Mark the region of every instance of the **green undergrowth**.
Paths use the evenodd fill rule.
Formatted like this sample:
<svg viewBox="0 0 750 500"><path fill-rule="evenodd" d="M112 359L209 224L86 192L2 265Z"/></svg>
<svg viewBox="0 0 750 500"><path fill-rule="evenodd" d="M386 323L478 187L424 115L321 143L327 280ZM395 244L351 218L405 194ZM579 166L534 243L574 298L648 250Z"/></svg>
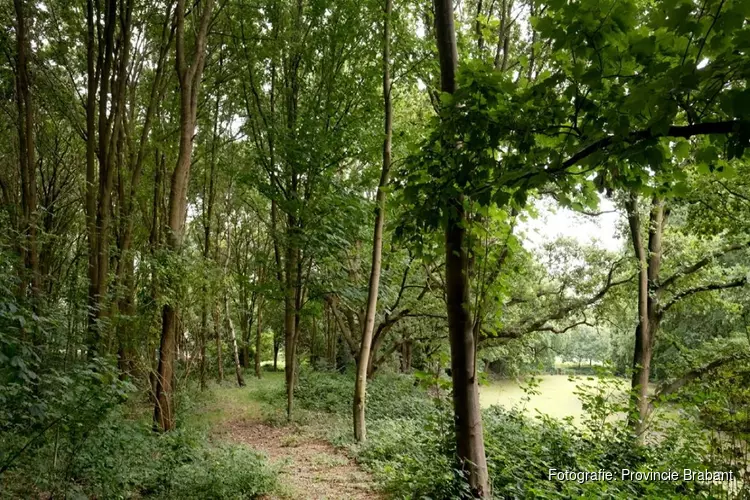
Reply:
<svg viewBox="0 0 750 500"><path fill-rule="evenodd" d="M697 469L705 467L700 440L683 438L696 435L694 429L674 426L663 432L659 443L648 446L638 446L621 420L610 417L624 409L607 399L617 381L591 378L587 388L579 392L586 412L582 425L573 425L572 420L559 420L540 415L535 418L526 417L521 408L507 409L495 405L483 411L485 446L494 498L592 498L714 498L716 493L696 482L597 481L583 482L549 479L549 469L577 471L612 471L619 479L622 469L636 471ZM327 436L334 444L346 446L354 457L373 474L380 487L389 497L406 499L419 498L441 499L470 498L469 491L463 472L456 462L451 403L447 393L438 398L418 385L412 376L381 374L369 384L367 404L368 436L365 444L357 445L351 441L350 403L354 376L331 373L310 373L302 371L297 393L297 404L304 409L330 413Z"/></svg>
<svg viewBox="0 0 750 500"><path fill-rule="evenodd" d="M151 408L145 401L123 400L128 396L137 399L132 389L110 404L93 408L85 406L63 408L67 414L47 430L34 430L45 424L32 422L28 433L20 433L18 428L13 429L13 442L7 440L11 434L0 435L3 446L2 458L7 462L13 451L20 449L36 435L41 435L17 457L0 477L0 498L72 498L251 499L277 490L277 473L262 456L246 446L216 441L210 437L210 428L229 417L243 402L235 406L226 403L224 387L215 387L203 393L194 388L182 390L177 399L178 428L165 434L152 431ZM79 389L83 392L107 392L112 388L99 382ZM110 380L112 387L123 387L118 381ZM86 384L85 380L74 380L74 384Z"/></svg>

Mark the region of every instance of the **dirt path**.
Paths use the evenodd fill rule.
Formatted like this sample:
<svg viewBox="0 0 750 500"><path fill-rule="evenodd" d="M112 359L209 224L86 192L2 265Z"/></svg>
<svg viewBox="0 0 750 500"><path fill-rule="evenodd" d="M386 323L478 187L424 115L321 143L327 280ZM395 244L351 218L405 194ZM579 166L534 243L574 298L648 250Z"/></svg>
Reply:
<svg viewBox="0 0 750 500"><path fill-rule="evenodd" d="M251 419L235 419L225 424L219 433L224 439L237 443L244 443L255 450L268 456L271 463L280 469L279 480L284 492L282 497L267 497L271 500L279 498L308 499L378 499L382 497L374 491L371 477L344 454L327 443L307 432L305 428L292 425L281 427L274 427Z"/></svg>

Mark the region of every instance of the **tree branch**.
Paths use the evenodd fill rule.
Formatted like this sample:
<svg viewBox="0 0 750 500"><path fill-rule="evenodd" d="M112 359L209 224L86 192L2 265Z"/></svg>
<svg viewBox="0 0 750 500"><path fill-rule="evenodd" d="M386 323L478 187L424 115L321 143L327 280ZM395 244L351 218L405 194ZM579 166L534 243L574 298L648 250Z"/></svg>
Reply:
<svg viewBox="0 0 750 500"><path fill-rule="evenodd" d="M750 353L744 352L739 353L734 353L728 356L717 359L708 364L690 371L669 383L664 383L659 386L651 400L650 405L653 406L653 404L662 400L668 396L678 391L691 382L717 369L726 364L736 361L746 360L750 358Z"/></svg>
<svg viewBox="0 0 750 500"><path fill-rule="evenodd" d="M659 284L658 289L663 290L680 278L696 272L712 262L717 258L733 251L740 250L749 246L750 246L750 242L745 242L728 246L710 253L700 260L689 266L686 266L679 270Z"/></svg>
<svg viewBox="0 0 750 500"><path fill-rule="evenodd" d="M623 142L632 144L650 139L662 137L688 138L698 135L725 134L737 133L750 127L750 122L743 120L730 120L718 122L708 122L684 126L670 126L665 133L656 133L652 130L648 129L632 132L623 138ZM564 170L575 165L593 154L606 148L616 143L617 136L607 136L587 146L563 162L559 170Z"/></svg>
<svg viewBox="0 0 750 500"><path fill-rule="evenodd" d="M537 331L548 331L557 334L561 334L566 332L578 326L584 325L592 327L596 326L593 324L588 322L586 318L584 319L571 324L565 327L561 328L556 328L553 326L546 326L538 329Z"/></svg>
<svg viewBox="0 0 750 500"><path fill-rule="evenodd" d="M519 338L529 333L540 331L555 331L555 329L547 325L548 322L562 319L572 312L578 309L582 309L599 301L612 288L631 281L634 275L618 281L613 281L613 275L621 261L617 261L613 265L608 274L606 282L599 291L590 297L573 301L542 317L527 318L518 325L507 327L493 335L489 331L483 330L484 337L482 340L492 337L503 338Z"/></svg>
<svg viewBox="0 0 750 500"><path fill-rule="evenodd" d="M725 283L712 283L684 290L674 295L670 301L668 302L660 309L659 314L662 315L679 301L687 296L702 292L739 287L743 287L747 282L747 277L743 277L734 281Z"/></svg>

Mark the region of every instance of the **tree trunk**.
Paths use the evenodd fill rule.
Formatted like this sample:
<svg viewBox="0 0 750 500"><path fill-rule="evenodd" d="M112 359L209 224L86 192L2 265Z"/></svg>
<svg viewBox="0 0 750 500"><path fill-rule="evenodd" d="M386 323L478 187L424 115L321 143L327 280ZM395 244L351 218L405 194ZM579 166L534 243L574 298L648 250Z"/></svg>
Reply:
<svg viewBox="0 0 750 500"><path fill-rule="evenodd" d="M498 36L498 41L495 54L494 65L495 69L504 72L507 70L508 65L511 16L512 6L512 0L503 0L501 3L501 19Z"/></svg>
<svg viewBox="0 0 750 500"><path fill-rule="evenodd" d="M217 381L220 385L223 381L224 377L223 344L219 316L218 305L213 310L213 317L215 337L217 353Z"/></svg>
<svg viewBox="0 0 750 500"><path fill-rule="evenodd" d="M381 175L376 196L376 201L371 270L369 281L367 304L358 360L353 406L353 419L355 440L363 443L366 439L366 427L365 416L367 379L378 295L382 256L382 247L386 191L391 161L392 117L390 65L390 20L392 9L392 0L385 0L385 8L383 24L383 42L382 55L383 77L384 125L385 137L383 143L383 151Z"/></svg>
<svg viewBox="0 0 750 500"><path fill-rule="evenodd" d="M176 313L170 304L165 304L162 314L162 332L157 371L155 375L155 397L156 401L154 417L155 422L159 429L166 431L170 430L175 426L173 402L173 383L174 373Z"/></svg>
<svg viewBox="0 0 750 500"><path fill-rule="evenodd" d="M201 315L201 323L199 336L200 350L199 371L200 383L200 387L202 391L207 389L207 366L206 353L207 331L207 312L204 305L202 306Z"/></svg>
<svg viewBox="0 0 750 500"><path fill-rule="evenodd" d="M97 281L96 240L96 199L95 180L96 172L95 168L96 156L96 90L98 86L98 73L95 66L96 56L94 13L94 0L87 0L87 85L86 118L86 188L85 205L88 249L88 259L87 272L88 276L87 309L87 336L86 343L90 356L97 351L99 341L96 310L98 306L96 298Z"/></svg>
<svg viewBox="0 0 750 500"><path fill-rule="evenodd" d="M238 345L234 326L230 312L228 292L225 291L224 299L225 307L225 318L232 342L235 367L237 382L240 387L244 387L245 384L242 372L242 367L240 363ZM228 274L231 251L231 221L227 220L227 230L226 241L227 249L224 266L224 272L225 280L228 280ZM227 217L231 212L230 203L228 199L227 206ZM225 283L225 290L229 289L229 283Z"/></svg>
<svg viewBox="0 0 750 500"><path fill-rule="evenodd" d="M412 341L405 338L401 344L401 372L406 374L411 372L412 360L412 349L413 351Z"/></svg>
<svg viewBox="0 0 750 500"><path fill-rule="evenodd" d="M258 298L257 313L257 330L255 342L255 354L254 358L255 366L255 373L256 377L260 379L262 377L261 364L261 358L262 322L262 318L261 314L262 308L262 297Z"/></svg>
<svg viewBox="0 0 750 500"><path fill-rule="evenodd" d="M19 163L20 167L23 222L23 241L20 246L25 266L25 271L22 275L21 293L26 294L26 279L30 276L32 297L39 298L40 286L39 259L37 241L37 193L33 106L30 87L30 79L28 65L28 54L30 50L30 43L28 39L27 19L23 0L14 0L14 6L17 17L17 25L16 29L17 43L16 98L18 115Z"/></svg>
<svg viewBox="0 0 750 500"><path fill-rule="evenodd" d="M482 422L475 365L476 349L470 313L467 308L470 303L468 271L468 256L466 246L466 219L463 196L459 196L449 202L445 231L447 307L449 329L457 453L461 465L468 474L468 480L473 495L484 498L490 496L489 480L484 447ZM453 0L435 0L436 34L441 74L441 88L443 92L452 93L456 90L455 76L458 58L454 26ZM448 152L455 145L445 145Z"/></svg>
<svg viewBox="0 0 750 500"><path fill-rule="evenodd" d="M287 400L287 418L291 420L294 406L295 362L296 362L295 349L296 304L297 278L297 252L293 241L296 237L293 229L296 224L295 218L290 214L289 219L289 240L286 255L286 287L284 300L285 358L285 377Z"/></svg>
<svg viewBox="0 0 750 500"><path fill-rule="evenodd" d="M310 353L310 365L313 370L315 370L317 365L318 355L316 347L317 341L317 321L315 317L312 317L311 324L311 330Z"/></svg>
<svg viewBox="0 0 750 500"><path fill-rule="evenodd" d="M242 367L239 358L239 352L235 329L230 314L228 296L225 299L225 315L233 346L233 350L237 382L240 387L244 387L245 384L242 372Z"/></svg>
<svg viewBox="0 0 750 500"><path fill-rule="evenodd" d="M275 338L274 340L273 351L274 351L273 356L273 371L276 372L278 371L278 355L280 348L280 344L276 342Z"/></svg>
<svg viewBox="0 0 750 500"><path fill-rule="evenodd" d="M656 198L652 200L648 229L649 237L647 250L644 245L641 233L641 226L636 194L631 194L626 201L626 208L635 254L639 262L638 300L639 323L635 333L633 372L631 380L631 399L637 410L637 416L631 415L629 422L639 440L643 440L650 408L648 388L655 335L658 330L661 318L658 311L660 295L658 285L661 262L663 230L666 222L664 202Z"/></svg>
<svg viewBox="0 0 750 500"><path fill-rule="evenodd" d="M199 26L193 48L193 60L188 64L185 55L185 0L177 0L176 11L176 65L180 94L180 119L179 126L180 136L177 162L172 176L169 203L168 224L169 228L168 249L173 252L178 252L181 246L183 237L192 149L193 136L195 128L199 89L204 66L208 28L212 10L213 0L206 0L200 13ZM156 402L153 419L160 429L166 431L173 429L175 422L172 402L173 390L173 372L176 316L175 306L168 303L163 307L161 336L158 371L156 379Z"/></svg>

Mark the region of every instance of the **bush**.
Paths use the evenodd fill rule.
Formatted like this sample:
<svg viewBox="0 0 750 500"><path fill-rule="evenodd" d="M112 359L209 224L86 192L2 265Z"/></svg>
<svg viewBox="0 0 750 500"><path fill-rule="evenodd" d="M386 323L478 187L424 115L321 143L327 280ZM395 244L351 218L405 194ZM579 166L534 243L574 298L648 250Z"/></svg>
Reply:
<svg viewBox="0 0 750 500"><path fill-rule="evenodd" d="M362 445L355 449L358 460L372 473L382 489L394 498L463 498L469 496L468 484L454 459L454 444L452 438L452 415L446 411L435 410L425 420L403 419L383 420L377 421L368 429L368 440Z"/></svg>
<svg viewBox="0 0 750 500"><path fill-rule="evenodd" d="M576 426L569 420L558 420L544 416L529 418L518 409L508 410L496 405L483 411L485 447L494 498L610 498L614 499L647 498L692 498L706 494L705 487L695 482L656 482L604 481L582 483L549 479L549 469L577 471L611 471L619 478L622 468L634 471L704 469L702 446L698 432L684 423L660 430L660 443L643 446L637 444L619 416L626 408L628 402L607 397L619 382L611 377L601 376L579 392L586 414L581 425ZM455 459L452 405L448 400L432 400L425 390L415 386L413 377L380 374L368 387L368 440L364 444L351 447L357 459L371 471L383 490L395 498L422 498L441 499L470 498L467 482ZM307 408L349 415L353 377L327 373L307 374L301 376L298 399Z"/></svg>
<svg viewBox="0 0 750 500"><path fill-rule="evenodd" d="M57 443L52 440L18 463L0 494L4 498L27 498L45 492L54 497L130 498L134 497L202 499L235 499L256 498L276 488L276 472L267 465L263 457L241 445L210 446L205 435L196 430L178 429L166 434L155 434L148 422L128 420L117 410L101 423L88 431L88 437L74 447L68 436L61 435Z"/></svg>
<svg viewBox="0 0 750 500"><path fill-rule="evenodd" d="M143 409L120 404L72 407L64 397L59 402L62 406L46 408L50 415L60 415L63 410L69 412L66 418L51 421L47 432L25 430L17 425L0 435L4 450L3 461L11 465L2 475L1 498L24 498L44 496L70 498L199 498L222 499L255 498L274 489L276 473L267 465L262 457L242 445L213 447L200 429L182 426L166 434L153 433L149 408ZM92 377L72 375L66 387L72 399L74 394L90 392L86 400L109 402L106 387L88 382ZM180 424L190 412L207 403L205 396L182 393L180 399ZM7 457L30 442L29 446L11 462ZM143 415L140 419L127 418L134 411Z"/></svg>
<svg viewBox="0 0 750 500"><path fill-rule="evenodd" d="M434 412L434 405L425 390L415 382L414 377L400 374L382 373L367 383L367 419L371 421L386 419L406 418L419 419L427 416ZM302 407L310 410L349 415L352 411L352 399L354 387L354 374L339 374L335 372L321 372L302 370L295 391L295 398Z"/></svg>
<svg viewBox="0 0 750 500"><path fill-rule="evenodd" d="M166 498L195 499L245 499L256 498L276 488L276 473L268 468L262 456L246 448L225 445L220 447L204 449L192 461L176 468Z"/></svg>

